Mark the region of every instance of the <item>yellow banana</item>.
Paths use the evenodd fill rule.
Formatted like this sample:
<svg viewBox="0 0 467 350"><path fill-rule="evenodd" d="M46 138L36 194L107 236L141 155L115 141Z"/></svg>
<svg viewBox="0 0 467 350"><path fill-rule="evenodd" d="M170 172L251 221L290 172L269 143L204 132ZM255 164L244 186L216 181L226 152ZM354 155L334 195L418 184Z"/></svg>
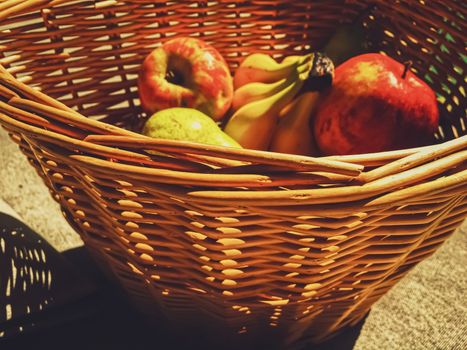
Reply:
<svg viewBox="0 0 467 350"><path fill-rule="evenodd" d="M275 67L280 64L273 58L268 54L260 53L253 53L245 57L245 59L241 62L240 67L249 68Z"/></svg>
<svg viewBox="0 0 467 350"><path fill-rule="evenodd" d="M318 155L318 150L314 140L314 136L310 124L310 118L318 101L319 96L319 92L307 92L298 96L287 108L286 114L281 118L273 136L270 147L270 151L277 152L313 156Z"/></svg>
<svg viewBox="0 0 467 350"><path fill-rule="evenodd" d="M257 53L247 56L245 59L236 70L233 81L235 90L251 82L271 83L286 78L291 74L300 66L313 59L313 54L309 54L304 56L298 56L297 59L290 60L286 62L280 63L276 62L273 58L265 54Z"/></svg>
<svg viewBox="0 0 467 350"><path fill-rule="evenodd" d="M290 82L290 78L284 78L272 83L252 82L242 86L234 91L231 107L233 111L237 110L242 106L257 100L266 98L284 89Z"/></svg>
<svg viewBox="0 0 467 350"><path fill-rule="evenodd" d="M296 78L284 89L267 98L248 103L237 110L228 122L224 131L241 145L246 148L262 150L267 150L272 136L277 123L279 112L291 101L301 88L303 84L303 79Z"/></svg>
<svg viewBox="0 0 467 350"><path fill-rule="evenodd" d="M291 56L287 56L283 59L281 63L284 64L285 62L285 64L299 60L299 59L304 56L293 55L289 55Z"/></svg>
<svg viewBox="0 0 467 350"><path fill-rule="evenodd" d="M234 112L244 105L249 103L255 101L269 97L282 90L288 85L290 84L292 79L296 79L308 74L311 70L312 66L312 60L298 67L297 66L297 71L292 73L287 77L275 82L270 83L252 82L242 86L233 92L234 94L231 107L233 112Z"/></svg>

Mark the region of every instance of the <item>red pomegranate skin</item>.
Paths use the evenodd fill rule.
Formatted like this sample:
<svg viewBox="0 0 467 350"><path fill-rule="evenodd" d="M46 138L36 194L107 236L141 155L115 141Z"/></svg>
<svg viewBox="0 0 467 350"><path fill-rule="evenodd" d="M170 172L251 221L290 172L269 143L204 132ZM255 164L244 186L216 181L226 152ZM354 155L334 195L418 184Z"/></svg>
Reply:
<svg viewBox="0 0 467 350"><path fill-rule="evenodd" d="M430 144L434 139L434 134L438 126L439 115L435 93L428 85L402 64L383 54L372 53L353 57L336 68L333 85L324 95L318 107L314 120L314 132L317 143L323 155L337 155L371 153L416 147Z"/></svg>

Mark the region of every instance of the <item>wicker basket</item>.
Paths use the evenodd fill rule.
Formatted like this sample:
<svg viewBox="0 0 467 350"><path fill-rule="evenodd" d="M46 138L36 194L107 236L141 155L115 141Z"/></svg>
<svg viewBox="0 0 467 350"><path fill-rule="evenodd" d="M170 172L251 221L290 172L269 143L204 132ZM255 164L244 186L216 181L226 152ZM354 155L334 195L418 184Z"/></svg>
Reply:
<svg viewBox="0 0 467 350"><path fill-rule="evenodd" d="M381 50L401 61L413 60L413 70L426 79L438 93L442 117L436 146L367 155L313 158L249 150L237 150L191 143L148 139L135 132L144 116L138 102L135 80L138 68L147 53L169 37L192 35L213 43L234 69L243 56L257 50L278 56L297 51L304 52L321 48L339 24L351 21L370 5L368 1L319 0L195 1L72 1L10 0L0 2L0 43L3 55L0 61L0 122L46 182L70 224L75 228L100 264L121 282L130 296L146 311L160 310L175 321L207 319L215 330L239 338L269 331L290 346L324 339L345 326L359 321L382 295L421 260L431 255L466 217L467 144L465 102L465 27L466 8L463 1L373 1L374 9L361 19L373 50ZM157 150L160 156L146 151Z"/></svg>

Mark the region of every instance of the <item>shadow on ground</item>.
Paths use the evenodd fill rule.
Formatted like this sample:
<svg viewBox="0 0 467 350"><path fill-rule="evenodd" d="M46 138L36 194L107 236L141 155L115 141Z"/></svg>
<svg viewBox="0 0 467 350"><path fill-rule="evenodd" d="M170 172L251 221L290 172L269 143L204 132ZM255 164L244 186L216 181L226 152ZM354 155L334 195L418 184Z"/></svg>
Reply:
<svg viewBox="0 0 467 350"><path fill-rule="evenodd" d="M0 349L110 349L114 350L140 348L159 349L199 349L208 350L212 349L241 348L231 344L222 344L222 338L215 343L206 344L199 335L186 329L177 332L167 327L163 319L149 322L131 306L119 288L108 282L97 269L84 248L73 249L60 254L38 235L19 221L7 215L0 214L0 305L5 304L7 311L0 312ZM353 348L364 322L363 319L359 324L345 330L335 337L321 344L307 346L305 350L349 350ZM267 336L252 347L258 349L277 349L276 344L268 343Z"/></svg>

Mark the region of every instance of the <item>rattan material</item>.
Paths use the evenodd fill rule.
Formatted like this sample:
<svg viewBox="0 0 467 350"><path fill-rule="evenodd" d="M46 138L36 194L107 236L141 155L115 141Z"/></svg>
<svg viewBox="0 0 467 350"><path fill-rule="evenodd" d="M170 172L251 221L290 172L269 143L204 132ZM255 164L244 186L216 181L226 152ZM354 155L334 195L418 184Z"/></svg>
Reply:
<svg viewBox="0 0 467 350"><path fill-rule="evenodd" d="M429 256L466 217L467 148L464 75L465 7L462 1L378 1L368 17L362 19L374 50L382 50L400 60L412 59L415 72L427 79L440 96L442 117L437 146L366 155L314 158L247 150L237 150L173 141L148 139L133 131L141 125L135 80L138 67L145 55L162 41L173 36L196 35L216 45L233 69L242 56L257 50L279 56L298 50L303 52L320 48L340 23L352 20L370 4L365 1L194 1L173 2L131 1L70 1L10 0L0 2L0 41L3 57L0 61L0 121L43 178L70 224L75 228L100 264L123 284L130 295L146 310L160 309L177 321L203 318L216 321L210 326L240 337L270 328L288 346L324 339L346 325L356 323L383 294L421 260Z"/></svg>

